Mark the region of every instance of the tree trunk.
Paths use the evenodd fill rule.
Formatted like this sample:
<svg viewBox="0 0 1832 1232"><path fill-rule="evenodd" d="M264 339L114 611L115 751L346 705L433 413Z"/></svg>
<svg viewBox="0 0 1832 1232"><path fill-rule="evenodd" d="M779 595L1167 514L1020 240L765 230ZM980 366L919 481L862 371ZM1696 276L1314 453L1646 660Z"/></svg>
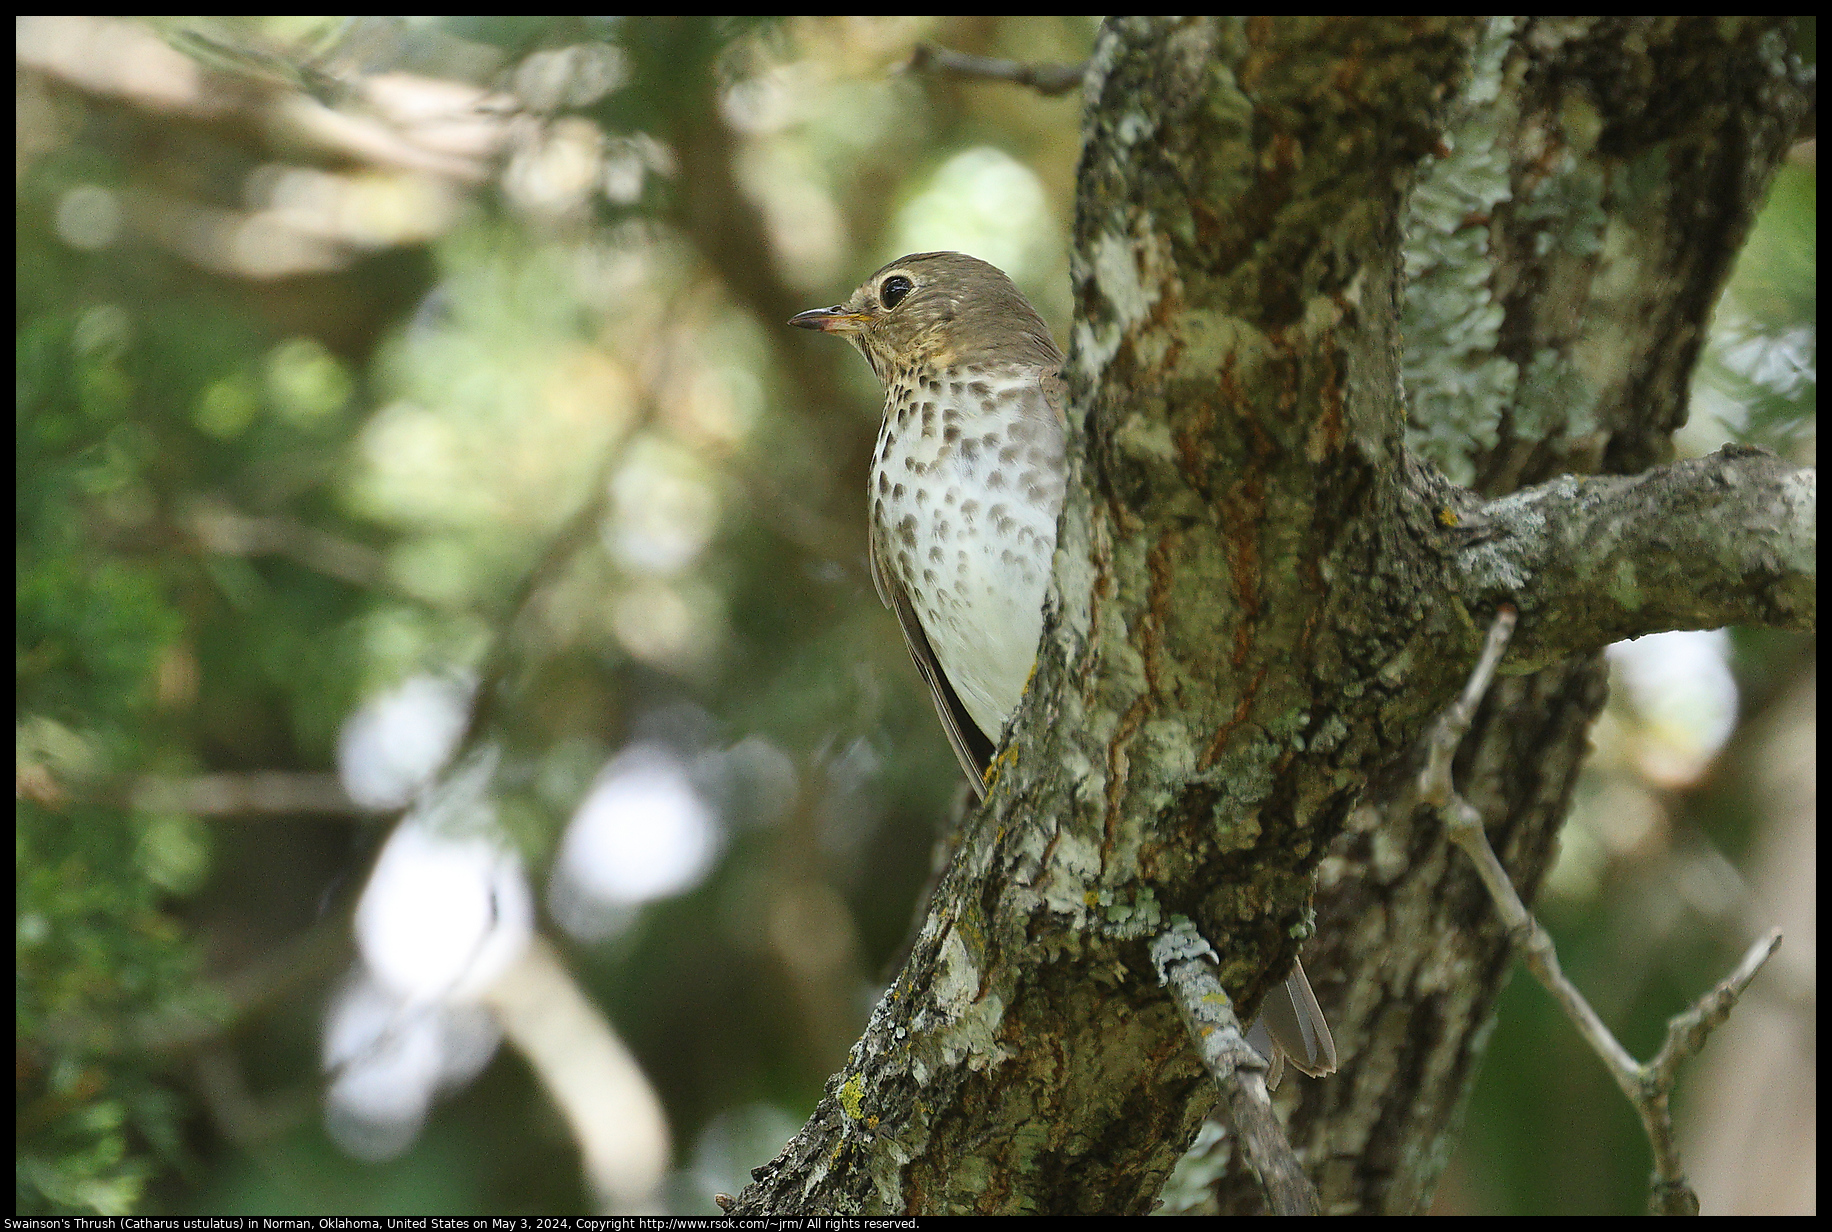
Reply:
<svg viewBox="0 0 1832 1232"><path fill-rule="evenodd" d="M1154 935L1186 917L1216 949L1227 990L1249 1014L1311 933L1306 960L1344 1061L1336 1077L1302 1085L1290 1132L1332 1212L1420 1212L1447 1157L1511 953L1485 897L1430 817L1388 809L1422 729L1459 687L1498 603L1521 610L1519 645L1462 751L1457 777L1527 895L1545 872L1604 688L1600 647L1624 635L1742 621L1811 627L1813 476L1743 450L1656 471L1642 484L1567 478L1510 501L1503 495L1561 474L1636 474L1665 461L1713 303L1808 100L1777 23L1757 20L1197 19L1111 20L1091 58L1074 246L1077 313L1069 358L1071 483L1037 673L914 952L811 1121L740 1199L739 1212L1146 1212L1214 1098L1145 951ZM1623 501L1585 553L1562 550L1554 533ZM1260 1210L1258 1186L1239 1165L1216 1190L1223 1210Z"/></svg>

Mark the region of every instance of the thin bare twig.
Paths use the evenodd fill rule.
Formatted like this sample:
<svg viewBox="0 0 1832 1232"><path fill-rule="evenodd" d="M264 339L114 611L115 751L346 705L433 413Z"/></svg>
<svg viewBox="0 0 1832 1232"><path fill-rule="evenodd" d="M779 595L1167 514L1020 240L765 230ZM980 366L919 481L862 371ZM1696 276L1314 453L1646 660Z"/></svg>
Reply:
<svg viewBox="0 0 1832 1232"><path fill-rule="evenodd" d="M1456 794L1451 777L1451 762L1474 717L1476 711L1491 682L1518 620L1517 609L1503 604L1492 623L1482 652L1461 695L1442 715L1428 738L1427 762L1419 778L1419 793L1422 801L1444 808Z"/></svg>
<svg viewBox="0 0 1832 1232"><path fill-rule="evenodd" d="M915 45L909 60L898 71L949 77L958 79L1002 81L1029 87L1047 96L1060 95L1080 86L1086 65L1045 64L1035 65L1009 60L976 56L925 43Z"/></svg>
<svg viewBox="0 0 1832 1232"><path fill-rule="evenodd" d="M1700 1203L1685 1177L1669 1102L1681 1063L1700 1052L1711 1031L1725 1021L1741 994L1782 941L1777 929L1751 947L1735 970L1669 1023L1666 1039L1653 1062L1641 1064L1620 1044L1578 989L1562 972L1554 943L1522 901L1487 838L1481 814L1453 788L1452 760L1502 657L1516 621L1515 609L1504 606L1493 621L1482 653L1461 696L1444 712L1429 738L1426 763L1417 783L1418 799L1437 808L1445 820L1449 838L1470 858L1530 971L1555 998L1641 1117L1656 1163L1650 1179L1650 1207L1656 1214L1697 1215Z"/></svg>
<svg viewBox="0 0 1832 1232"><path fill-rule="evenodd" d="M1315 1215L1320 1209L1318 1194L1299 1163L1274 1112L1266 1082L1266 1060L1248 1044L1231 1001L1219 980L1214 952L1188 919L1180 918L1154 940L1150 951L1161 982L1169 989L1192 1043L1214 1080L1223 1105L1253 1169L1261 1180L1271 1209L1278 1215Z"/></svg>
<svg viewBox="0 0 1832 1232"><path fill-rule="evenodd" d="M1670 1110L1670 1094L1677 1081L1679 1065L1699 1053L1711 1031L1726 1021L1739 998L1781 944L1782 931L1773 929L1752 945L1732 972L1680 1014L1671 1018L1663 1045L1652 1061L1637 1068L1644 1100L1636 1102L1656 1155L1656 1169L1650 1178L1652 1210L1667 1214L1696 1214L1699 1201L1685 1180Z"/></svg>

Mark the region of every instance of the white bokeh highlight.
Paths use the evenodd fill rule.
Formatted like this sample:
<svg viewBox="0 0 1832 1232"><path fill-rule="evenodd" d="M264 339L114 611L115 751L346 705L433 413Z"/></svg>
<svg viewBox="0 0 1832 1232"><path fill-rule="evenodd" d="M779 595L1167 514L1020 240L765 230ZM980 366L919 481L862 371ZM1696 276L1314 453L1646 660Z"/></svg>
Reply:
<svg viewBox="0 0 1832 1232"><path fill-rule="evenodd" d="M369 700L345 722L338 738L337 759L339 778L349 798L363 807L384 811L404 807L450 757L466 725L474 686L467 680L423 673Z"/></svg>
<svg viewBox="0 0 1832 1232"><path fill-rule="evenodd" d="M1694 782L1703 773L1735 729L1738 713L1738 690L1729 663L1731 647L1728 630L1665 632L1611 645L1607 651L1616 683L1640 720L1634 754L1645 777L1662 786L1681 787Z"/></svg>
<svg viewBox="0 0 1832 1232"><path fill-rule="evenodd" d="M432 818L416 815L403 822L386 844L357 906L354 924L359 951L375 981L410 1004L475 1000L521 956L533 933L533 903L518 855L493 833L448 834L434 828Z"/></svg>
<svg viewBox="0 0 1832 1232"><path fill-rule="evenodd" d="M325 1068L333 1075L324 1100L326 1133L349 1155L372 1163L397 1157L413 1143L438 1092L471 1082L493 1056L502 1035L490 1011L475 1005L409 1004L359 967L331 1004L325 1024L323 1051Z"/></svg>
<svg viewBox="0 0 1832 1232"><path fill-rule="evenodd" d="M714 812L689 777L687 764L669 746L655 743L637 743L617 755L600 772L569 823L550 879L548 903L556 921L570 934L582 940L599 940L617 931L642 903L684 892L704 878L723 844L723 832Z"/></svg>
<svg viewBox="0 0 1832 1232"><path fill-rule="evenodd" d="M534 904L519 856L498 828L490 792L497 764L495 751L486 746L425 792L384 845L355 908L353 927L361 963L327 1011L323 1040L324 1065L331 1076L325 1103L325 1129L347 1154L376 1162L395 1157L412 1145L438 1092L469 1082L486 1064L501 1040L499 1020L484 998L528 953L534 937Z"/></svg>

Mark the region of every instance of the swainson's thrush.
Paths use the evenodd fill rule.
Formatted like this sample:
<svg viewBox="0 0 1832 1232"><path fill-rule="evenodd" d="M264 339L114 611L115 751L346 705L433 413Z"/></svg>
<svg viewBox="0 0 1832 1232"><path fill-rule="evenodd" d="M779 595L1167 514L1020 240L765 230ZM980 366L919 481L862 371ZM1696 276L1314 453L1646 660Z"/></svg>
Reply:
<svg viewBox="0 0 1832 1232"><path fill-rule="evenodd" d="M1038 313L1002 270L963 253L935 252L906 256L878 270L843 303L798 314L789 324L842 335L862 353L887 391L870 481L870 565L880 599L893 610L963 768L980 796L1001 733L1020 701L1035 659L1065 485L1063 357ZM1260 1024L1297 1068L1315 1076L1335 1069L1334 1045L1301 966L1295 965L1281 988L1268 995Z"/></svg>

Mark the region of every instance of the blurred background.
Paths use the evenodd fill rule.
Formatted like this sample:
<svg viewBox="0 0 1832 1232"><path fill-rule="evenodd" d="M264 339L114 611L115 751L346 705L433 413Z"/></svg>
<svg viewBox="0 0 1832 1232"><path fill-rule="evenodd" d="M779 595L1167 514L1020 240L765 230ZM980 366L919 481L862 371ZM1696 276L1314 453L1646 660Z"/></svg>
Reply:
<svg viewBox="0 0 1832 1232"><path fill-rule="evenodd" d="M17 1211L315 1214L709 1212L800 1125L858 1034L913 918L959 772L865 565L863 487L881 394L850 348L783 325L906 251L961 248L1007 269L1067 341L1067 257L1080 97L901 72L919 43L1043 63L1085 58L1091 19L24 18L16 26L16 1021ZM1810 638L1725 631L1644 639L1614 654L1616 686L1544 906L1569 971L1637 1054L1763 930L1786 928L1782 951L1681 1089L1692 1167L1708 1211L1805 1212L1815 1204L1814 648ZM1463 1213L1639 1212L1649 1163L1634 1115L1531 979L1511 986L1438 1208ZM1785 168L1718 315L1684 452L1750 439L1812 462L1816 375L1815 172L1810 144ZM427 794L428 778L461 746L461 766Z"/></svg>

